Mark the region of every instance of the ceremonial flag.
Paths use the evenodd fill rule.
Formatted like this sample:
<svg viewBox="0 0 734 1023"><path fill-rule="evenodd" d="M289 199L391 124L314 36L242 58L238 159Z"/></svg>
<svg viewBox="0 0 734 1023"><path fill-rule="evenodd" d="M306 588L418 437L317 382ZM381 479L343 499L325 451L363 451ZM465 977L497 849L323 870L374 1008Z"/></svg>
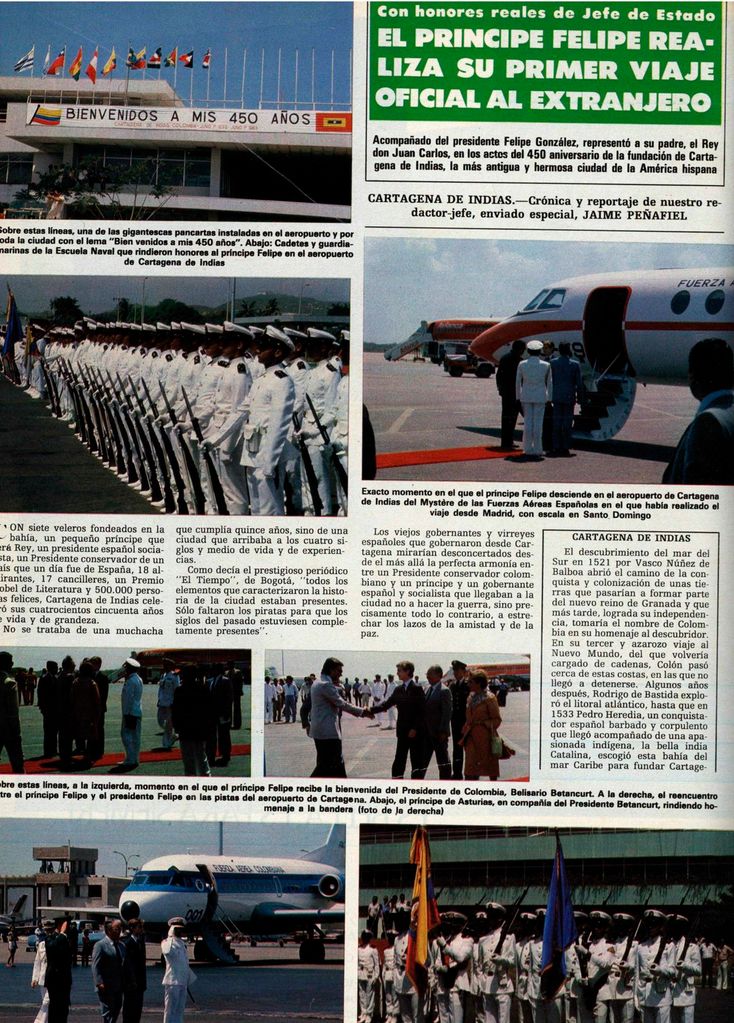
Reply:
<svg viewBox="0 0 734 1023"><path fill-rule="evenodd" d="M179 58L179 62L183 63L186 68L192 69L194 60L194 51L193 50L181 55Z"/></svg>
<svg viewBox="0 0 734 1023"><path fill-rule="evenodd" d="M46 56L44 62L43 70L42 74L47 74L51 58L51 50L49 45Z"/></svg>
<svg viewBox="0 0 734 1023"><path fill-rule="evenodd" d="M98 48L96 48L92 57L85 71L86 76L91 80L93 84L96 84L98 55Z"/></svg>
<svg viewBox="0 0 734 1023"><path fill-rule="evenodd" d="M565 982L566 973L565 950L577 939L577 931L560 840L556 836L556 850L550 884L543 937L543 945L541 965L541 995L546 1000L554 999Z"/></svg>
<svg viewBox="0 0 734 1023"><path fill-rule="evenodd" d="M144 69L146 65L146 47L143 48L136 54L131 46L129 50L126 64L129 69Z"/></svg>
<svg viewBox="0 0 734 1023"><path fill-rule="evenodd" d="M6 332L2 352L2 356L10 356L14 361L14 348L15 344L24 339L24 334L19 313L13 293L8 286L8 298L6 314Z"/></svg>
<svg viewBox="0 0 734 1023"><path fill-rule="evenodd" d="M426 828L418 827L413 836L410 852L410 862L416 865L416 869L411 908L411 919L409 931L405 972L419 996L423 997L427 989L430 951L428 933L440 923L440 918L431 877L431 864L430 849Z"/></svg>
<svg viewBox="0 0 734 1023"><path fill-rule="evenodd" d="M162 60L162 48L158 47L148 60L147 65L148 69L160 69Z"/></svg>
<svg viewBox="0 0 734 1023"><path fill-rule="evenodd" d="M46 71L46 75L55 75L65 67L65 46L55 59L48 67Z"/></svg>
<svg viewBox="0 0 734 1023"><path fill-rule="evenodd" d="M106 76L115 70L117 66L116 59L116 53L113 46L110 56L104 66L102 70L102 75Z"/></svg>
<svg viewBox="0 0 734 1023"><path fill-rule="evenodd" d="M206 70L210 69L211 56L211 52L208 48L202 60L202 68Z"/></svg>
<svg viewBox="0 0 734 1023"><path fill-rule="evenodd" d="M165 58L164 65L166 67L175 67L178 59L178 52L177 47L174 47L170 54Z"/></svg>
<svg viewBox="0 0 734 1023"><path fill-rule="evenodd" d="M80 76L82 64L82 48L80 47L77 54L69 68L69 75L78 81Z"/></svg>
<svg viewBox="0 0 734 1023"><path fill-rule="evenodd" d="M14 72L21 72L27 69L33 69L34 61L34 56L35 46L33 46L29 52L18 60L14 67Z"/></svg>
<svg viewBox="0 0 734 1023"><path fill-rule="evenodd" d="M59 126L61 118L61 107L55 107L44 105L38 105L30 121L31 124L37 124L45 126Z"/></svg>

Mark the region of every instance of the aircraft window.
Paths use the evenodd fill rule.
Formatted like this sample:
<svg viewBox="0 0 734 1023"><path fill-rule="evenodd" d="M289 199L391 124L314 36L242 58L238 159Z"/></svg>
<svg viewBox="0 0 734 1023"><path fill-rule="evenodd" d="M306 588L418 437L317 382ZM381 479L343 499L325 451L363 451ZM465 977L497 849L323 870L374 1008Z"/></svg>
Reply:
<svg viewBox="0 0 734 1023"><path fill-rule="evenodd" d="M724 304L725 298L725 294L723 290L719 289L708 295L705 301L705 311L711 315L714 315L720 311Z"/></svg>
<svg viewBox="0 0 734 1023"><path fill-rule="evenodd" d="M543 300L549 293L548 289L544 289L539 293L526 305L522 311L529 311L535 309Z"/></svg>
<svg viewBox="0 0 734 1023"><path fill-rule="evenodd" d="M690 303L690 292L686 290L676 293L671 301L671 309L674 314L679 315L683 313L688 307Z"/></svg>
<svg viewBox="0 0 734 1023"><path fill-rule="evenodd" d="M539 305L537 308L542 309L550 308L557 309L561 307L565 299L566 292L565 289L552 289Z"/></svg>
<svg viewBox="0 0 734 1023"><path fill-rule="evenodd" d="M271 893L276 892L274 876L265 875L215 874L217 887L220 893L232 892L237 893Z"/></svg>

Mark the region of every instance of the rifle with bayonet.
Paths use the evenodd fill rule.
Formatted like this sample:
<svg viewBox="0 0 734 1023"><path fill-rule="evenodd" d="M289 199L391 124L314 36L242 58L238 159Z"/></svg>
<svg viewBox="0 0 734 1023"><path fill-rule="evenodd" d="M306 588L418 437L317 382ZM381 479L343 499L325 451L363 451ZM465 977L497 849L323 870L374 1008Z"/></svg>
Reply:
<svg viewBox="0 0 734 1023"><path fill-rule="evenodd" d="M106 424L109 443L110 464L115 463L117 473L122 476L126 471L123 443L120 436L120 429L110 402L108 390L100 371L94 367L90 367L90 373L97 386L99 397L99 406Z"/></svg>
<svg viewBox="0 0 734 1023"><path fill-rule="evenodd" d="M124 466L122 467L118 464L118 469L122 475L127 474L129 484L136 484L140 479L135 461L134 440L130 432L125 413L121 407L110 372L105 370L109 386L105 388L112 416L117 424L119 437L123 445L124 457Z"/></svg>
<svg viewBox="0 0 734 1023"><path fill-rule="evenodd" d="M203 455L218 514L223 515L229 514L222 486L207 445L206 445L200 425L196 417L184 387L182 387L182 393L195 436L196 436Z"/></svg>
<svg viewBox="0 0 734 1023"><path fill-rule="evenodd" d="M88 438L87 425L83 407L79 393L79 386L74 373L67 359L60 359L60 365L63 369L63 373L66 385L71 395L75 413L75 431L81 438L83 443L87 444Z"/></svg>
<svg viewBox="0 0 734 1023"><path fill-rule="evenodd" d="M79 373L84 386L86 399L88 406L94 434L92 451L96 450L104 462L109 464L110 460L108 454L106 440L102 426L101 416L96 396L96 389L90 381L89 373L85 373L84 366L79 366Z"/></svg>
<svg viewBox="0 0 734 1023"><path fill-rule="evenodd" d="M175 429L178 425L178 418L169 400L161 382L159 382L159 387L173 428L176 434L185 467L189 480L196 514L205 514L206 499L201 484L199 470L194 457L181 431Z"/></svg>
<svg viewBox="0 0 734 1023"><path fill-rule="evenodd" d="M315 516L321 516L323 511L323 505L318 490L318 481L308 449L303 437L298 435L297 442L311 495ZM297 435L301 431L297 414L294 410L292 414L293 424Z"/></svg>
<svg viewBox="0 0 734 1023"><path fill-rule="evenodd" d="M120 406L128 428L128 432L138 457L139 475L141 487L141 492L150 492L152 497L152 482L149 477L152 466L149 458L150 452L146 452L142 436L137 419L133 414L132 404L127 405L128 397L127 392L119 373L116 372L120 400L125 403Z"/></svg>
<svg viewBox="0 0 734 1023"><path fill-rule="evenodd" d="M128 376L131 392L139 407L140 413L138 420L143 447L151 470L149 476L151 483L151 496L154 503L163 500L165 511L169 514L174 511L176 506L166 468L164 455L157 437L147 416L144 404L137 390L132 377ZM158 481L159 469L163 482L163 491Z"/></svg>
<svg viewBox="0 0 734 1023"><path fill-rule="evenodd" d="M341 486L345 494L348 494L348 479L347 472L342 464L333 448L330 438L322 423L310 396L306 392L305 396L315 423L320 433L325 445L329 447L332 463Z"/></svg>
<svg viewBox="0 0 734 1023"><path fill-rule="evenodd" d="M528 894L531 886L527 886L521 894L515 901L509 909L514 911L510 917L510 912L507 913L497 942L494 950L494 954L499 955L502 953L503 947L508 934L513 930L519 914L520 908Z"/></svg>
<svg viewBox="0 0 734 1023"><path fill-rule="evenodd" d="M166 460L173 474L177 492L176 509L179 515L188 515L189 511L185 498L185 484L170 439L165 428L161 428L159 433L163 451ZM141 377L141 383L146 397L156 421L160 418L156 404L143 377ZM155 425L151 423L151 434L156 433Z"/></svg>
<svg viewBox="0 0 734 1023"><path fill-rule="evenodd" d="M39 358L42 372L46 385L47 393L50 399L52 415L57 418L61 418L62 414L61 410L60 401L55 378L44 356L40 354Z"/></svg>

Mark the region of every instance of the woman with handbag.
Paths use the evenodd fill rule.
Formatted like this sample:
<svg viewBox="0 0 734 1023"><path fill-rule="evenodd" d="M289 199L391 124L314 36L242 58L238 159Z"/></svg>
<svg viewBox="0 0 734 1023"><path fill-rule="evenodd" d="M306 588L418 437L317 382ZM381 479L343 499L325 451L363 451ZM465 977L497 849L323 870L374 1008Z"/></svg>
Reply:
<svg viewBox="0 0 734 1023"><path fill-rule="evenodd" d="M501 752L502 739L497 733L502 720L497 699L489 690L487 676L482 672L473 672L469 677L469 696L467 700L466 721L462 730L461 743L464 747L465 755L464 776L465 780L477 780L482 776L488 776L490 780L497 780L499 776L499 756Z"/></svg>

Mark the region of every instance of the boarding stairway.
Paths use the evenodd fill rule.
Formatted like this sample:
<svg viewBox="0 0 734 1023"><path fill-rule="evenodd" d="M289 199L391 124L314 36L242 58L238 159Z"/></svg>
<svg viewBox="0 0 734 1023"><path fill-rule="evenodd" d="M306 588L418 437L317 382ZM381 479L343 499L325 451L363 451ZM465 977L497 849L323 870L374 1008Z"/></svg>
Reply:
<svg viewBox="0 0 734 1023"><path fill-rule="evenodd" d="M603 441L614 437L622 428L630 415L636 395L636 380L627 373L614 373L609 368L598 374L592 369L590 378L584 380L586 392L578 413L574 418L573 435L576 440Z"/></svg>

